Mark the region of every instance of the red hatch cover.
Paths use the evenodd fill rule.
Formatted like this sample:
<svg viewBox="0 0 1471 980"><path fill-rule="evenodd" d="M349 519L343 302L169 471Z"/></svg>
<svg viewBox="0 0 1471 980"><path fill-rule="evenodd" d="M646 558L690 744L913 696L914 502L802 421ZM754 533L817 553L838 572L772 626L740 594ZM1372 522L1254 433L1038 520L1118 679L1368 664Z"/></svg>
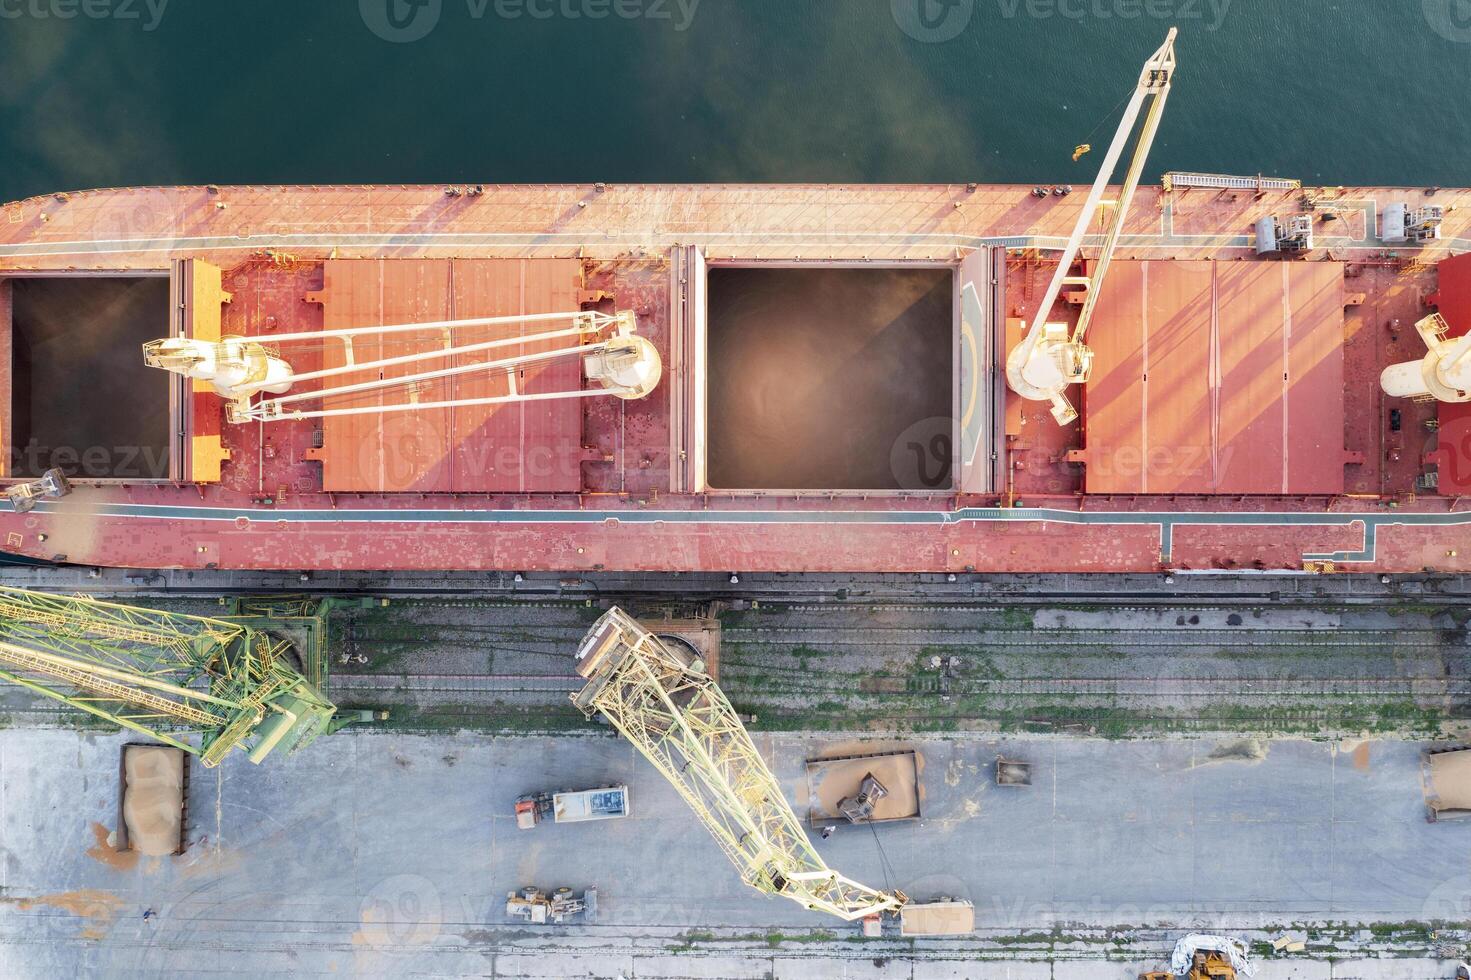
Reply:
<svg viewBox="0 0 1471 980"><path fill-rule="evenodd" d="M580 463L583 407L579 398L323 418L323 446L310 455L323 461L323 489L330 492L575 492L581 488ZM581 263L574 259L447 259L439 260L327 260L323 289L313 297L324 304L324 329L578 310ZM429 402L502 395L508 390L504 375L472 373L438 380L415 395L415 400ZM572 357L530 366L518 373L518 389L525 393L580 387L581 363ZM354 357L359 362L396 356L443 345L443 336L416 334L354 340ZM463 328L454 332L456 345L545 330L545 325ZM344 363L341 344L324 348L325 367ZM494 351L496 358L532 352L526 344ZM421 363L383 370L405 374L425 369ZM404 396L373 396L394 403ZM364 405L360 395L354 400L341 405Z"/></svg>
<svg viewBox="0 0 1471 980"><path fill-rule="evenodd" d="M1087 338L1096 356L1084 403L1084 449L1072 457L1084 460L1088 493L1291 494L1338 494L1344 490L1343 365L1343 264L1332 262L1117 261L1110 267Z"/></svg>

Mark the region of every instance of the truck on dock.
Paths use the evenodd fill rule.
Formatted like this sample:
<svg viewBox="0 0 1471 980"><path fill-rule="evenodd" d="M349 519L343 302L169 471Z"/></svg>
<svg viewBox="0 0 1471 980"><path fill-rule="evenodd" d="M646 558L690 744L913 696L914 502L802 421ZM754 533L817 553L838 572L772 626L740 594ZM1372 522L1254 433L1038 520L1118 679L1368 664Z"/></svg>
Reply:
<svg viewBox="0 0 1471 980"><path fill-rule="evenodd" d="M533 886L526 886L519 892L508 893L506 912L509 918L523 919L533 924L561 924L572 916L581 915L584 923L595 922L597 907L597 887L590 887L580 894L574 894L571 888L562 887L549 894Z"/></svg>
<svg viewBox="0 0 1471 980"><path fill-rule="evenodd" d="M626 785L579 791L545 792L524 795L516 800L515 811L518 829L530 829L536 826L549 814L555 823L572 823L622 818L628 816L628 790Z"/></svg>
<svg viewBox="0 0 1471 980"><path fill-rule="evenodd" d="M970 935L974 930L974 905L969 901L951 898L942 898L932 902L907 904L900 911L901 935L905 937Z"/></svg>
<svg viewBox="0 0 1471 980"><path fill-rule="evenodd" d="M806 762L808 786L808 824L814 828L848 824L875 824L918 819L920 815L919 775L921 767L917 752L911 748L903 747L888 751L814 759Z"/></svg>

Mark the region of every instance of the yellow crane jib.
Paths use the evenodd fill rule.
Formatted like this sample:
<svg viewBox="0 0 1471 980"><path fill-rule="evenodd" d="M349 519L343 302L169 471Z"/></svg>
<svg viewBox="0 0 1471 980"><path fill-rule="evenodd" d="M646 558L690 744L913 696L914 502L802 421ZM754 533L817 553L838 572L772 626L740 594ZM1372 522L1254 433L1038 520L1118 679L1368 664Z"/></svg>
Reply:
<svg viewBox="0 0 1471 980"><path fill-rule="evenodd" d="M577 670L588 682L571 700L589 717L599 713L665 776L704 824L751 887L851 921L882 913L897 913L909 899L900 891L876 891L829 868L813 847L800 822L728 700L697 658L669 646L616 606L599 618L577 651Z"/></svg>

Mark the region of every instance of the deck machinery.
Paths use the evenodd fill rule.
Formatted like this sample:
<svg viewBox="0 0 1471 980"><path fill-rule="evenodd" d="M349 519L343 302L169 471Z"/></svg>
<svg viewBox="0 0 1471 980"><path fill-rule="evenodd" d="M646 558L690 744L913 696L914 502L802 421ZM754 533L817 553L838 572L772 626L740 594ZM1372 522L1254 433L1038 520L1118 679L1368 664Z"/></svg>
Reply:
<svg viewBox="0 0 1471 980"><path fill-rule="evenodd" d="M851 921L899 911L908 900L900 891L878 891L841 875L822 860L728 700L699 660L664 643L621 609L613 606L590 630L577 652L578 671L588 682L571 700L588 716L601 714L669 780L735 864L748 886Z"/></svg>
<svg viewBox="0 0 1471 980"><path fill-rule="evenodd" d="M255 764L273 752L294 750L332 729L336 708L289 663L289 643L242 624L100 601L82 596L64 596L0 587L0 678L199 756L206 768L216 766L233 748L241 748Z"/></svg>

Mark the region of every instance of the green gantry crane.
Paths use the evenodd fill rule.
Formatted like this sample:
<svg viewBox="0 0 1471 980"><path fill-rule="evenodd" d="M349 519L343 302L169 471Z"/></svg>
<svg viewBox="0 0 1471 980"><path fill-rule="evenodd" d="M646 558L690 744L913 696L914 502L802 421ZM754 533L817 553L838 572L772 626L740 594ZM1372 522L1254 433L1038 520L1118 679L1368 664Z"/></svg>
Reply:
<svg viewBox="0 0 1471 980"><path fill-rule="evenodd" d="M243 624L101 601L83 596L67 596L0 587L0 678L197 755L206 767L215 766L237 746L256 764L275 751L291 751L340 726L334 719L337 709L291 664L289 642Z"/></svg>

